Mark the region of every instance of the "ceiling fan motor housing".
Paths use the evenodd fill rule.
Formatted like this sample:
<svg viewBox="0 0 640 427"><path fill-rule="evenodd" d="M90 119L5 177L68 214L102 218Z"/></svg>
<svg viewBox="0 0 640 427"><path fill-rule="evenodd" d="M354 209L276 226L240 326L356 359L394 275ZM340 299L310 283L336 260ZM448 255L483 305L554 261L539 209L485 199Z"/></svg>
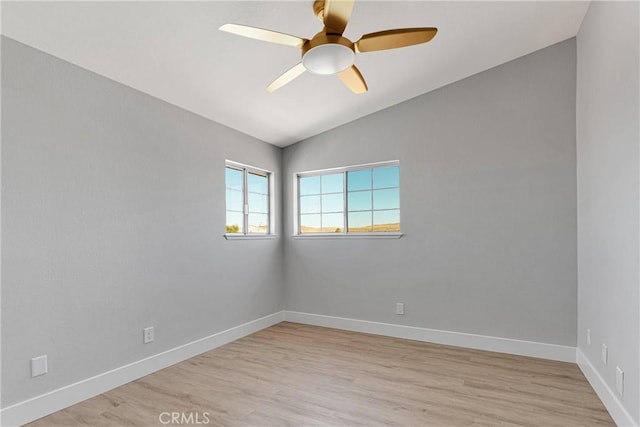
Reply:
<svg viewBox="0 0 640 427"><path fill-rule="evenodd" d="M355 52L353 43L348 39L340 35L328 34L321 32L305 43L302 47L302 61L306 69L311 72L316 74L327 75L335 74L345 70L353 65L355 58Z"/></svg>

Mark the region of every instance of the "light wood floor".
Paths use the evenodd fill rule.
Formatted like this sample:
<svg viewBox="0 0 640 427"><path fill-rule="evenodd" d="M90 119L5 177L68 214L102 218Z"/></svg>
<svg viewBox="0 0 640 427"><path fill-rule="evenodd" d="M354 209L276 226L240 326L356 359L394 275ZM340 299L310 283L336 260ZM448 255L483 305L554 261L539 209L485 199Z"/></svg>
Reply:
<svg viewBox="0 0 640 427"><path fill-rule="evenodd" d="M183 412L192 422L209 420L209 425L230 426L363 426L386 425L423 426L614 426L613 421L575 364L472 350L284 322L163 370L36 421L29 426L162 426L160 414L164 412Z"/></svg>

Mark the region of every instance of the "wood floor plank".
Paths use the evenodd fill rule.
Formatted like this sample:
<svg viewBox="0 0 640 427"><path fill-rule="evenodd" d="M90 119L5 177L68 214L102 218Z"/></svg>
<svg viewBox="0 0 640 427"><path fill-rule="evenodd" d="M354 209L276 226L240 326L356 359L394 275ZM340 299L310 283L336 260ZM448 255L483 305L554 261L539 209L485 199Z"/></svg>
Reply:
<svg viewBox="0 0 640 427"><path fill-rule="evenodd" d="M578 368L575 364L440 345L284 322L135 381L31 423L31 427L58 426L162 426L160 415L164 412L176 412L197 417L215 426L373 426L379 425L416 426L464 426L473 427L496 426L615 426L614 422Z"/></svg>

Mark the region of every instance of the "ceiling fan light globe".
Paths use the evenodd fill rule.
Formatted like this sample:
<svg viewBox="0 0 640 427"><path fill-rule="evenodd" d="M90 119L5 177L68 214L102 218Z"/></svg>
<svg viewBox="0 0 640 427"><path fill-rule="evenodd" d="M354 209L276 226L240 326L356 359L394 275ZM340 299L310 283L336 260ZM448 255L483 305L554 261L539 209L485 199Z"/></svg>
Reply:
<svg viewBox="0 0 640 427"><path fill-rule="evenodd" d="M305 53L302 59L304 67L309 71L316 74L327 75L336 74L352 66L355 59L355 52L350 48L341 44L335 43L327 43L312 48Z"/></svg>

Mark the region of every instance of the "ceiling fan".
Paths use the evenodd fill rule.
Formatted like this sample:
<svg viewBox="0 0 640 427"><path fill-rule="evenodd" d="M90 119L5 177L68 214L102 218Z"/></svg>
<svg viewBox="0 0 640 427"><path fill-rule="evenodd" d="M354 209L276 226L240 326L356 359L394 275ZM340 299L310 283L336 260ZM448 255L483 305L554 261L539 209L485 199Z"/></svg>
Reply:
<svg viewBox="0 0 640 427"><path fill-rule="evenodd" d="M325 28L310 39L307 39L270 30L236 24L221 25L220 30L242 36L279 44L301 48L302 58L300 62L288 70L269 85L267 91L272 92L292 81L305 71L323 75L337 74L340 79L352 92L359 94L368 91L366 83L359 70L354 64L355 54L403 47L428 42L437 34L437 28L428 27L396 29L382 31L366 34L357 41L352 42L342 35L351 16L354 0L315 0L313 7L314 14L323 22Z"/></svg>

